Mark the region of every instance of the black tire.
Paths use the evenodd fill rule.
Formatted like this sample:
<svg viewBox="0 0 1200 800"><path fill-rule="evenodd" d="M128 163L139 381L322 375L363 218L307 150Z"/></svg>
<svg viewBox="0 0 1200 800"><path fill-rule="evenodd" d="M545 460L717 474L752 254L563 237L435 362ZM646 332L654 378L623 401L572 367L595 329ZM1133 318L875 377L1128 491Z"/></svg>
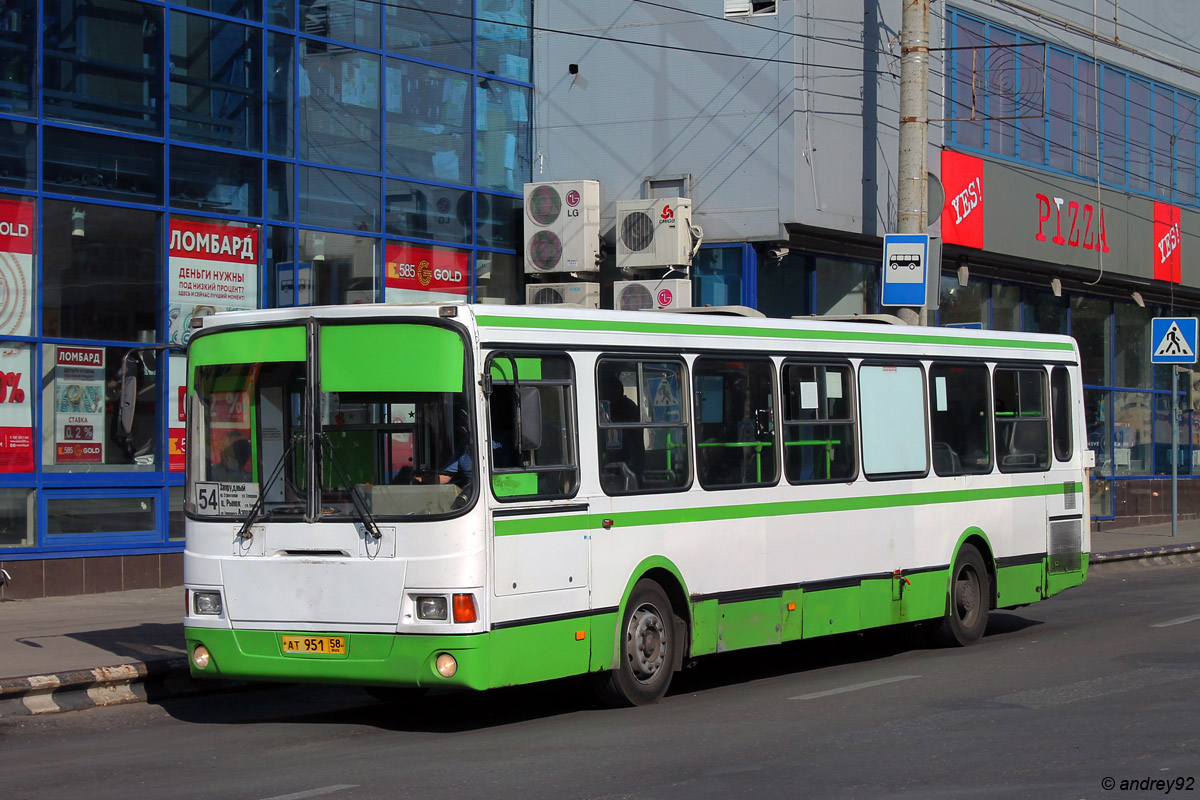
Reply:
<svg viewBox="0 0 1200 800"><path fill-rule="evenodd" d="M682 646L675 633L680 629L667 596L658 583L643 578L633 588L623 617L620 631L620 665L617 669L596 675L595 687L602 702L615 706L644 706L659 702L668 690L679 654L675 651Z"/></svg>
<svg viewBox="0 0 1200 800"><path fill-rule="evenodd" d="M986 629L992 594L990 576L983 558L977 548L966 543L960 550L952 570L945 615L933 632L934 641L943 646L965 646L977 642L983 635Z"/></svg>

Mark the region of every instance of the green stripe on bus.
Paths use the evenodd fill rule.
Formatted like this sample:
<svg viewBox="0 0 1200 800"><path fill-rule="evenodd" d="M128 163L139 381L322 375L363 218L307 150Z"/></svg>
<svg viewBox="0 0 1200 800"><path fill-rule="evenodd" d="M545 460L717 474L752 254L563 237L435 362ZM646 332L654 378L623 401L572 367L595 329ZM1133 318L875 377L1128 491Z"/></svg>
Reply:
<svg viewBox="0 0 1200 800"><path fill-rule="evenodd" d="M1056 483L968 490L956 490L875 496L789 501L707 507L696 507L607 514L617 527L631 527L692 522L708 522L740 519L931 505L988 500L1057 495L1063 493L1063 484ZM601 528L603 523L601 515L577 515L494 520L496 536L530 534ZM1074 482L1073 492L1082 492L1082 483Z"/></svg>
<svg viewBox="0 0 1200 800"><path fill-rule="evenodd" d="M776 338L819 341L843 341L885 343L938 344L975 347L993 347L1073 352L1073 345L1069 342L1048 342L994 338L968 338L945 335L891 332L825 331L781 328L739 327L697 324L687 325L655 320L643 322L578 319L540 319L491 315L479 315L476 320L481 327L547 329L617 333L667 333L685 335L737 336L755 338Z"/></svg>

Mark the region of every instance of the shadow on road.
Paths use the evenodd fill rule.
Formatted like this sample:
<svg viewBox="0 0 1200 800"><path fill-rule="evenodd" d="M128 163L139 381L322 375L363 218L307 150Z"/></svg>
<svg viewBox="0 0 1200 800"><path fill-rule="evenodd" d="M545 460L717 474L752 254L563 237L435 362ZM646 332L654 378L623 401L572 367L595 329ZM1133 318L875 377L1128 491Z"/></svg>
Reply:
<svg viewBox="0 0 1200 800"><path fill-rule="evenodd" d="M525 686L511 687L480 693L433 692L420 696L381 701L359 687L304 685L268 685L261 689L161 701L162 708L176 719L199 724L226 725L289 723L368 726L389 730L434 733L453 733L516 724L554 716L593 712L610 714L595 701L586 678L572 678ZM929 649L927 633L916 626L902 626L738 651L696 659L675 677L665 704L669 705L672 698L836 666L886 659L905 652ZM1003 637L1043 623L1008 612L992 612L986 639Z"/></svg>

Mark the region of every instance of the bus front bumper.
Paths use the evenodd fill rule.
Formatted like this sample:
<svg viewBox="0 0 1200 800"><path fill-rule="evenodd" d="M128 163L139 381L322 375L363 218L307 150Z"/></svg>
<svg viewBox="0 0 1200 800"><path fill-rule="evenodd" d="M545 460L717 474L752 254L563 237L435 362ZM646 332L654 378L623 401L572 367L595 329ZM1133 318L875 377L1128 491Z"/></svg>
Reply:
<svg viewBox="0 0 1200 800"><path fill-rule="evenodd" d="M283 653L284 635L314 636L318 634L288 631L219 629L184 627L191 675L196 678L205 678L432 688L440 686L482 690L488 688L487 667L488 634L446 635L407 635L368 633L337 634L346 641L345 653ZM437 659L442 654L452 655L457 669L450 678L438 673ZM200 645L209 652L208 665L202 669L196 665L195 652Z"/></svg>

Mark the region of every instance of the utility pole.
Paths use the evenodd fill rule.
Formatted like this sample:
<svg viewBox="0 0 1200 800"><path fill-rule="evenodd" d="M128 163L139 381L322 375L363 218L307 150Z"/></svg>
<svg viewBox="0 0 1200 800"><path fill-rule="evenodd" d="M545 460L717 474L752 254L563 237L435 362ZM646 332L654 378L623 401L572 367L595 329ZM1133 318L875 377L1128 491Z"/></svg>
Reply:
<svg viewBox="0 0 1200 800"><path fill-rule="evenodd" d="M901 0L903 6L901 36L901 76L899 114L898 192L897 196L898 234L926 234L928 211L927 162L928 140L929 23L929 0ZM928 311L904 307L897 310L898 316L909 324L927 325ZM926 265L927 281L939 281L941 276L927 274L930 266Z"/></svg>

